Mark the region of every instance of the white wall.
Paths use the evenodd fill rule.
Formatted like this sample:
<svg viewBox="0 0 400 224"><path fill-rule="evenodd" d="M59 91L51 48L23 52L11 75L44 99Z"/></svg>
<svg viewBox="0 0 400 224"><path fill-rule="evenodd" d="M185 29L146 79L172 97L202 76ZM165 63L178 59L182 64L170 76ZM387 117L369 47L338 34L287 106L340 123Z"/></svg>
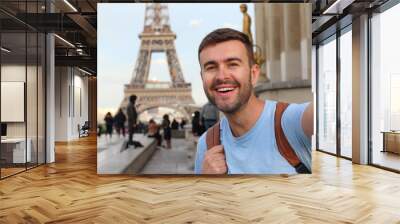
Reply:
<svg viewBox="0 0 400 224"><path fill-rule="evenodd" d="M25 82L26 68L24 63L24 65L12 64L4 65L4 63L1 67L1 81L16 81ZM24 137L25 135L25 122L7 122L8 126L7 129L7 133L8 137ZM1 110L7 110L7 108L1 108Z"/></svg>
<svg viewBox="0 0 400 224"><path fill-rule="evenodd" d="M56 67L55 70L55 141L66 141L68 138L68 127L67 123L69 114L68 113L68 99L69 101L68 90L69 83L68 68L66 67Z"/></svg>
<svg viewBox="0 0 400 224"><path fill-rule="evenodd" d="M56 67L56 76L55 111L55 120L56 126L55 141L69 141L78 138L79 135L78 130L78 124L82 126L88 119L88 78L83 76L84 74L75 68L69 67Z"/></svg>
<svg viewBox="0 0 400 224"><path fill-rule="evenodd" d="M25 78L26 74L26 68L28 72L28 73L32 71L33 67L31 66L25 67L25 63L24 65L12 64L3 64L1 67L1 81L11 81L26 82ZM26 126L25 122L7 122L7 136L10 137L25 137L25 126ZM1 110L7 110L7 108L1 108ZM31 95L29 92L27 96Z"/></svg>
<svg viewBox="0 0 400 224"><path fill-rule="evenodd" d="M45 124L43 108L44 110L44 84L43 80L44 76L40 64L38 67L30 65L12 63L14 64L2 64L1 69L1 74L2 88L5 81L6 82L24 82L26 88L18 89L18 93L13 93L13 95L18 94L23 94L20 98L21 102L13 101L9 103L20 104L18 108L11 106L5 106L2 101L3 107L1 107L2 113L11 113L20 114L21 120L16 122L7 122L7 137L12 138L24 138L26 135L29 140L32 153L32 161L35 162L37 157L40 163L44 163L45 156L44 155L45 145L44 136L45 132L44 127ZM2 89L2 94L7 94L4 89ZM2 98L7 98L10 96L2 95ZM26 89L26 99L24 94ZM26 118L24 117L26 112Z"/></svg>

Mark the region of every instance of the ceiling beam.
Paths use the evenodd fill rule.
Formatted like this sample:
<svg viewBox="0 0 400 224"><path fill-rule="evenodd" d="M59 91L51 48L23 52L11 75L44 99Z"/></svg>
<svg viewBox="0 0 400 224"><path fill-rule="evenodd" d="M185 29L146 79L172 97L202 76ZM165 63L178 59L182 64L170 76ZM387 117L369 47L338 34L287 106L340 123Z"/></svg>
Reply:
<svg viewBox="0 0 400 224"><path fill-rule="evenodd" d="M87 56L55 56L55 65L58 66L76 66L87 67L94 71L96 71L97 65L97 61L95 57Z"/></svg>
<svg viewBox="0 0 400 224"><path fill-rule="evenodd" d="M81 14L77 13L70 13L72 14L67 14L67 16L83 29L91 38L96 38L97 36L97 32L96 28L95 28L88 22L86 18L84 18Z"/></svg>

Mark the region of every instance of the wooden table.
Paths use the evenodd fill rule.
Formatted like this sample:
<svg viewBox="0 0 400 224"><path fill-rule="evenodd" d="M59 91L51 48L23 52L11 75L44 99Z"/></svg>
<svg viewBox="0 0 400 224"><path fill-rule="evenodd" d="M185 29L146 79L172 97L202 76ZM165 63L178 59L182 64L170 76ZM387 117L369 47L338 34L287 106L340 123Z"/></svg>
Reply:
<svg viewBox="0 0 400 224"><path fill-rule="evenodd" d="M32 143L30 138L24 139L26 138L7 138L5 139L1 139L1 144L2 150L1 155L2 153L2 159L4 159L6 163L12 163L16 164L28 162L31 162L31 145ZM25 148L26 140L28 144L25 151Z"/></svg>
<svg viewBox="0 0 400 224"><path fill-rule="evenodd" d="M400 154L400 131L384 131L380 132L383 133L383 148L382 152L390 152L398 154Z"/></svg>

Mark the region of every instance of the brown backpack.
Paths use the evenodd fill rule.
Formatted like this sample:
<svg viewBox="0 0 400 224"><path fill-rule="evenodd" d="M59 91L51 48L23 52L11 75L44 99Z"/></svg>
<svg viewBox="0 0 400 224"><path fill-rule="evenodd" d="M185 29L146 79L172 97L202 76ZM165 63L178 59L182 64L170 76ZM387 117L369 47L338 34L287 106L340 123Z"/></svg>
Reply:
<svg viewBox="0 0 400 224"><path fill-rule="evenodd" d="M297 173L311 173L306 166L302 163L289 143L285 135L281 125L281 121L283 113L289 105L289 103L277 102L276 106L275 115L275 137L279 152L288 162L291 165L296 169ZM220 138L220 124L219 122L210 128L209 128L206 134L206 138L207 150L217 145L221 145Z"/></svg>

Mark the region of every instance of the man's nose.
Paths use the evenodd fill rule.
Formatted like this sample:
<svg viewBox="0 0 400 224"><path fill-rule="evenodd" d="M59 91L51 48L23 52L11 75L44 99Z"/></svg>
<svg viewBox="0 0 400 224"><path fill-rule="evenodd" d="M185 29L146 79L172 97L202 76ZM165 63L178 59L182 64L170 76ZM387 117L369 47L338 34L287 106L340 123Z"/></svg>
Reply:
<svg viewBox="0 0 400 224"><path fill-rule="evenodd" d="M220 65L216 76L216 79L223 80L225 79L228 73L227 74L227 69L224 65Z"/></svg>

